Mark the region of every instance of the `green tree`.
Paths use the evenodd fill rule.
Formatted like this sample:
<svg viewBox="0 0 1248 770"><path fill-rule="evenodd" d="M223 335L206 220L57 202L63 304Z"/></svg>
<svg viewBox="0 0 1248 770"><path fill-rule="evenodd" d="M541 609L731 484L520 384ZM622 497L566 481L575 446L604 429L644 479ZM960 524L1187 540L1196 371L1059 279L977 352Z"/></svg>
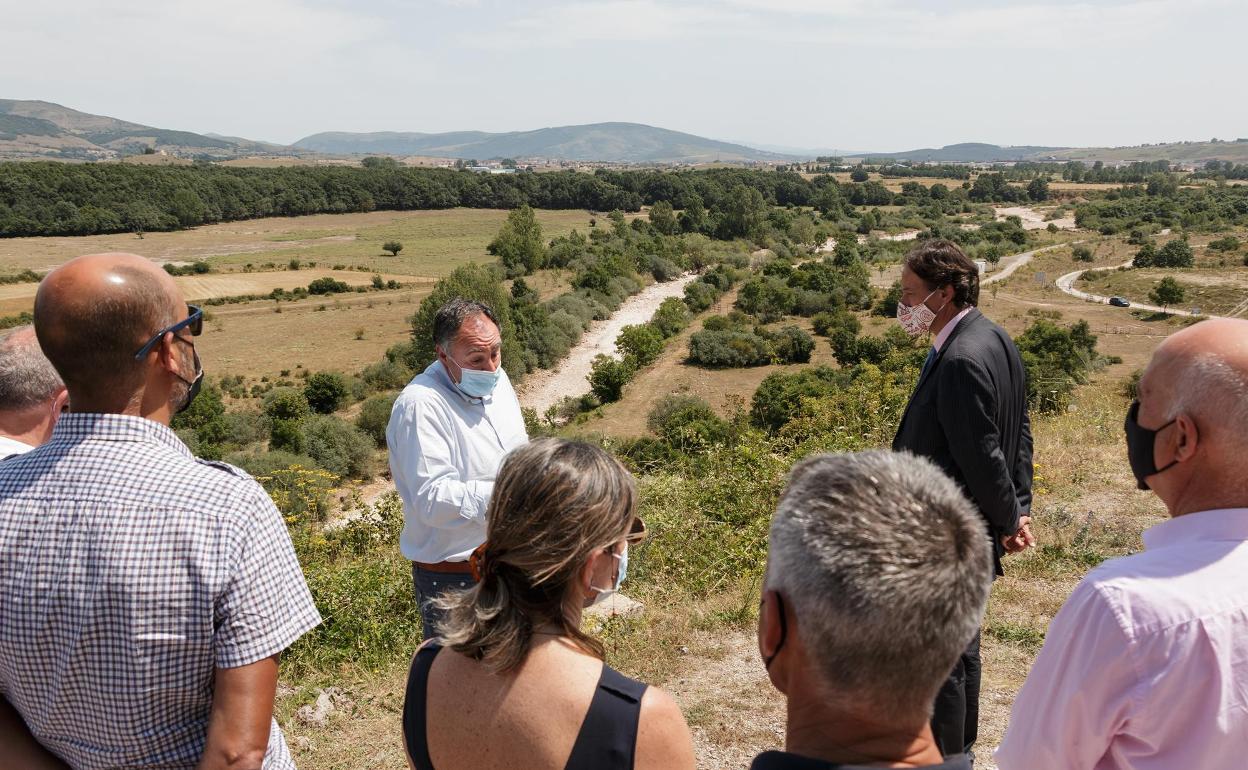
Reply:
<svg viewBox="0 0 1248 770"><path fill-rule="evenodd" d="M676 297L669 297L662 302L654 314L650 322L662 335L666 339L674 336L687 327L692 317L686 304Z"/></svg>
<svg viewBox="0 0 1248 770"><path fill-rule="evenodd" d="M656 360L662 352L664 347L664 337L657 327L650 323L625 326L615 340L617 350L627 358L635 359L637 367L644 367Z"/></svg>
<svg viewBox="0 0 1248 770"><path fill-rule="evenodd" d="M591 388L591 392L603 403L610 403L620 399L624 385L630 380L635 371L635 363L628 359L620 360L604 355L597 355L591 365L591 372L587 378Z"/></svg>
<svg viewBox="0 0 1248 770"><path fill-rule="evenodd" d="M766 203L758 189L742 184L737 184L731 191L721 212L719 227L721 235L726 238L751 237L759 233L768 213Z"/></svg>
<svg viewBox="0 0 1248 770"><path fill-rule="evenodd" d="M851 181L858 183L865 183L869 178L869 173L860 167L854 169L850 174Z"/></svg>
<svg viewBox="0 0 1248 770"><path fill-rule="evenodd" d="M394 403L398 396L391 394L373 396L365 401L362 405L360 413L356 419L356 426L373 440L378 449L386 447L386 433Z"/></svg>
<svg viewBox="0 0 1248 770"><path fill-rule="evenodd" d="M1027 188L1028 197L1033 201L1039 202L1047 200L1049 196L1049 187L1047 179L1043 177L1035 177L1029 184Z"/></svg>
<svg viewBox="0 0 1248 770"><path fill-rule="evenodd" d="M680 231L680 226L677 220L671 203L660 199L651 207L648 215L650 223L661 233L665 235L674 235Z"/></svg>
<svg viewBox="0 0 1248 770"><path fill-rule="evenodd" d="M385 242L382 246L383 251L389 252L391 256L398 256L396 255L404 249L403 244L396 240L390 240Z"/></svg>
<svg viewBox="0 0 1248 770"><path fill-rule="evenodd" d="M488 253L498 257L509 277L532 273L544 266L546 251L542 238L542 230L532 209L526 204L510 212L506 221L495 238L487 247Z"/></svg>
<svg viewBox="0 0 1248 770"><path fill-rule="evenodd" d="M1176 268L1190 267L1194 266L1194 254L1185 237L1168 241L1157 253L1156 266Z"/></svg>
<svg viewBox="0 0 1248 770"><path fill-rule="evenodd" d="M321 414L330 414L336 411L345 403L349 392L345 378L342 374L335 372L318 372L310 376L306 381L303 392L308 404L312 411Z"/></svg>
<svg viewBox="0 0 1248 770"><path fill-rule="evenodd" d="M412 318L412 344L405 352L405 363L412 371L421 371L436 359L433 337L433 320L439 308L456 297L482 302L491 307L498 319L502 338L502 364L514 381L527 372L510 310L509 293L496 272L497 268L473 263L459 267L437 283L429 296L425 298Z"/></svg>
<svg viewBox="0 0 1248 770"><path fill-rule="evenodd" d="M1185 297L1185 288L1172 277L1167 276L1161 279L1149 292L1149 298L1155 303L1162 306L1164 311L1170 305L1182 302Z"/></svg>
<svg viewBox="0 0 1248 770"><path fill-rule="evenodd" d="M1145 240L1137 251L1133 259L1132 266L1138 268L1154 267L1157 263L1157 249L1154 243L1150 240Z"/></svg>
<svg viewBox="0 0 1248 770"><path fill-rule="evenodd" d="M703 200L700 196L695 194L690 196L678 219L681 229L685 232L698 233L707 232L709 224L708 217Z"/></svg>

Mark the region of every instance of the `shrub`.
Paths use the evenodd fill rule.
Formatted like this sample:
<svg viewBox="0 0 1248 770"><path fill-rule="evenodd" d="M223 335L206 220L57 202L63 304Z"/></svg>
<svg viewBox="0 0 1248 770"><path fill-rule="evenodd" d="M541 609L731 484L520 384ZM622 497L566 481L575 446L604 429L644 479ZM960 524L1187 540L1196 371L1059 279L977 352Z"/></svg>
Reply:
<svg viewBox="0 0 1248 770"><path fill-rule="evenodd" d="M1094 256L1092 250L1084 245L1078 245L1072 248L1072 257L1075 262L1093 262Z"/></svg>
<svg viewBox="0 0 1248 770"><path fill-rule="evenodd" d="M816 334L821 336L830 337L836 332L842 329L846 329L855 335L861 331L861 323L855 315L847 311L842 310L834 313L819 313L811 318L812 327Z"/></svg>
<svg viewBox="0 0 1248 770"><path fill-rule="evenodd" d="M686 423L697 420L713 418L717 416L709 404L700 397L682 393L672 393L659 399L652 408L647 417L647 428L657 435L665 437Z"/></svg>
<svg viewBox="0 0 1248 770"><path fill-rule="evenodd" d="M746 282L739 291L735 305L740 310L764 320L774 320L793 313L796 299L794 291L783 278L772 277L758 277Z"/></svg>
<svg viewBox="0 0 1248 770"><path fill-rule="evenodd" d="M894 282L885 295L878 300L872 307L872 314L877 316L890 317L895 316L897 311L897 306L900 302L901 294L901 288L899 282Z"/></svg>
<svg viewBox="0 0 1248 770"><path fill-rule="evenodd" d="M791 373L778 372L768 375L756 390L752 398L750 414L751 420L755 425L770 431L780 430L797 412L803 398L807 398L831 395L845 387L851 380L849 373L826 367L814 367Z"/></svg>
<svg viewBox="0 0 1248 770"><path fill-rule="evenodd" d="M254 411L232 411L222 415L223 434L223 444L239 447L244 447L264 440L269 433L271 428L269 420L262 412Z"/></svg>
<svg viewBox="0 0 1248 770"><path fill-rule="evenodd" d="M815 344L810 335L798 327L790 325L777 330L771 337L776 357L780 362L789 363L805 363L809 362Z"/></svg>
<svg viewBox="0 0 1248 770"><path fill-rule="evenodd" d="M337 293L343 293L351 291L351 287L344 282L340 281L328 276L313 280L307 287L308 294L317 295L323 295Z"/></svg>
<svg viewBox="0 0 1248 770"><path fill-rule="evenodd" d="M368 478L374 473L374 440L356 427L340 419L330 416L311 416L303 422L302 427L305 438L307 454L315 459L322 468L341 477Z"/></svg>
<svg viewBox="0 0 1248 770"><path fill-rule="evenodd" d="M395 390L400 389L406 386L413 376L413 372L400 360L388 358L365 368L360 377L371 391Z"/></svg>
<svg viewBox="0 0 1248 770"><path fill-rule="evenodd" d="M1031 407L1042 412L1055 412L1064 409L1075 386L1086 381L1086 374L1097 358L1096 339L1086 321L1080 321L1069 328L1063 328L1043 318L1032 323L1015 341L1026 369L1028 396Z"/></svg>
<svg viewBox="0 0 1248 770"><path fill-rule="evenodd" d="M660 331L651 323L625 326L616 338L615 343L617 349L622 355L635 359L637 367L644 367L656 360L662 352L664 347L664 338Z"/></svg>
<svg viewBox="0 0 1248 770"><path fill-rule="evenodd" d="M647 269L655 280L661 282L665 282L673 280L681 275L683 271L679 265L667 258L652 255L649 257Z"/></svg>
<svg viewBox="0 0 1248 770"><path fill-rule="evenodd" d="M271 421L269 449L296 453L303 453L307 447L305 437L301 429L302 421L283 419L275 419Z"/></svg>
<svg viewBox="0 0 1248 770"><path fill-rule="evenodd" d="M321 414L330 414L338 410L345 402L349 392L346 380L342 374L335 372L319 372L309 376L302 391L310 408L313 412Z"/></svg>
<svg viewBox="0 0 1248 770"><path fill-rule="evenodd" d="M396 256L404 248L402 243L396 240L391 240L385 242L382 246L382 250L391 254L391 256Z"/></svg>
<svg viewBox="0 0 1248 770"><path fill-rule="evenodd" d="M1157 263L1157 250L1155 244L1150 240L1146 240L1141 245L1134 256L1132 264L1137 268L1143 268L1155 266Z"/></svg>
<svg viewBox="0 0 1248 770"><path fill-rule="evenodd" d="M312 412L303 391L293 388L279 388L271 391L264 397L263 406L264 414L272 420L287 420L298 421L308 416Z"/></svg>
<svg viewBox="0 0 1248 770"><path fill-rule="evenodd" d="M243 469L253 476L259 478L269 475L278 470L286 469L294 466L298 466L308 469L315 469L319 468L315 460L308 455L279 450L271 450L267 452L249 453L234 453L227 456L226 461Z"/></svg>
<svg viewBox="0 0 1248 770"><path fill-rule="evenodd" d="M377 447L382 448L386 447L386 433L396 395L377 395L368 399L363 403L360 413L356 419L356 426L367 435L371 437Z"/></svg>
<svg viewBox="0 0 1248 770"><path fill-rule="evenodd" d="M707 282L699 280L689 283L684 290L684 302L692 312L696 313L704 311L710 308L722 293L718 288Z"/></svg>
<svg viewBox="0 0 1248 770"><path fill-rule="evenodd" d="M1215 251L1229 252L1238 250L1241 244L1239 240L1233 236L1229 235L1212 241L1207 245L1209 249Z"/></svg>
<svg viewBox="0 0 1248 770"><path fill-rule="evenodd" d="M592 393L603 403L608 403L616 401L621 397L624 385L630 380L636 369L635 363L630 359L620 360L604 355L597 355L591 365L591 372L588 378Z"/></svg>
<svg viewBox="0 0 1248 770"><path fill-rule="evenodd" d="M669 297L662 302L652 318L650 322L660 333L666 339L674 336L687 327L691 320L691 316L687 305L677 298Z"/></svg>
<svg viewBox="0 0 1248 770"><path fill-rule="evenodd" d="M751 332L704 330L691 335L689 346L689 360L694 363L709 367L741 367L766 365L772 362L774 350L769 341Z"/></svg>
<svg viewBox="0 0 1248 770"><path fill-rule="evenodd" d="M1193 251L1185 238L1170 240L1157 252L1155 266L1176 268L1187 267L1192 267L1194 263Z"/></svg>

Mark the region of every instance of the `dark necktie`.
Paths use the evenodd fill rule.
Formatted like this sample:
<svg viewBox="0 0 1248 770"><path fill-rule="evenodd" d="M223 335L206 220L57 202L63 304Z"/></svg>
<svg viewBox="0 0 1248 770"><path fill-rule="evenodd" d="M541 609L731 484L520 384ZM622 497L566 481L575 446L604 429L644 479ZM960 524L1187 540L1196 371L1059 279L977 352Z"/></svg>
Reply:
<svg viewBox="0 0 1248 770"><path fill-rule="evenodd" d="M937 355L937 351L935 347L931 347L924 361L920 374L920 380L924 377Z"/></svg>

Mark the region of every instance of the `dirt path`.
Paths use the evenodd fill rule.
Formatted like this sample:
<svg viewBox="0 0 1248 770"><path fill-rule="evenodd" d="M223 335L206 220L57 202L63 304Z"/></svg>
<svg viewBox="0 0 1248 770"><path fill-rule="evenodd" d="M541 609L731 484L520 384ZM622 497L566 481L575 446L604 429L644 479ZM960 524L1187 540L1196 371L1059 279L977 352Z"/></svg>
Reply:
<svg viewBox="0 0 1248 770"><path fill-rule="evenodd" d="M1027 230L1046 229L1051 222L1057 229L1070 230L1076 229L1077 226L1073 215L1053 220L1045 220L1045 213L1027 206L1015 206L1013 207L994 207L994 212L997 220L1002 220L1011 215L1021 217L1023 229Z"/></svg>
<svg viewBox="0 0 1248 770"><path fill-rule="evenodd" d="M555 369L538 371L527 378L518 391L518 396L522 406L534 408L540 414L567 396L578 396L588 391L586 378L590 372L593 359L600 354L615 356L615 339L625 326L643 323L650 319L664 299L683 296L684 287L698 276L688 274L672 281L653 284L628 300L608 319L593 323L579 342Z"/></svg>

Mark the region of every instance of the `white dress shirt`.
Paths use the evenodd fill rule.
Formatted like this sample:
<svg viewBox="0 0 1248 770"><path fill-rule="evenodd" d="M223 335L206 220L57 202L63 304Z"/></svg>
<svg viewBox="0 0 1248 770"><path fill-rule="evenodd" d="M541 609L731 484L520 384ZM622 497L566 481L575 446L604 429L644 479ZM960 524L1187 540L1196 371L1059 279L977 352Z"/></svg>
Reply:
<svg viewBox="0 0 1248 770"><path fill-rule="evenodd" d="M391 474L404 504L405 522L400 541L401 553L410 560L428 563L466 560L473 550L485 540L486 531L485 515L496 475L507 452L528 441L521 410L511 382L504 372L491 395L481 399L466 396L452 381L440 362L436 361L410 382L395 402L387 430Z"/></svg>
<svg viewBox="0 0 1248 770"><path fill-rule="evenodd" d="M1145 551L1105 563L1085 576L1050 625L1046 641L1014 704L1009 727L995 758L1001 770L1036 769L1071 770L1227 770L1248 767L1248 508L1191 513L1161 523L1144 532Z"/></svg>
<svg viewBox="0 0 1248 770"><path fill-rule="evenodd" d="M0 435L0 460L11 456L24 454L32 450L33 446L15 440L6 436Z"/></svg>
<svg viewBox="0 0 1248 770"><path fill-rule="evenodd" d="M974 306L969 305L953 317L941 330L935 337L931 346L938 352L952 334L957 325L970 313Z"/></svg>

